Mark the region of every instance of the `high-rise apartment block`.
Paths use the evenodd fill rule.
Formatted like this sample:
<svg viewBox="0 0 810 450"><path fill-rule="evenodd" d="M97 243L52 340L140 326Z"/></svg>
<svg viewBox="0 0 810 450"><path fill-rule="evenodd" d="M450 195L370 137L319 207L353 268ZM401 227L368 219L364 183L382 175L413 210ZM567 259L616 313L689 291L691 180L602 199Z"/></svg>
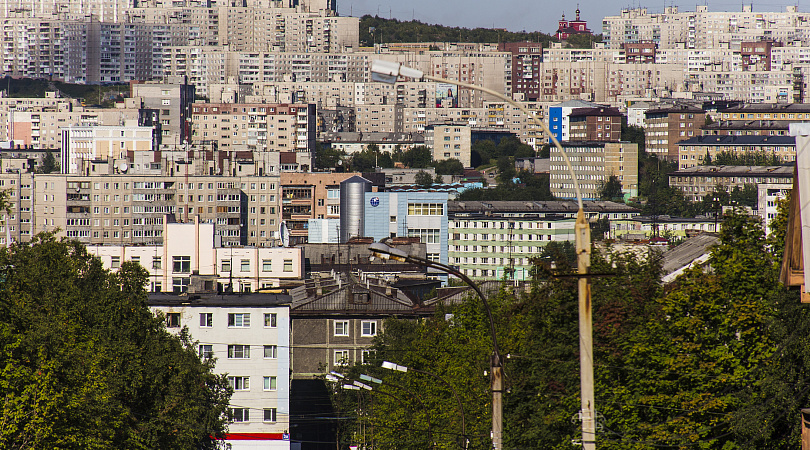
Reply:
<svg viewBox="0 0 810 450"><path fill-rule="evenodd" d="M569 141L561 143L572 164L575 173L584 199L595 200L600 199L600 191L611 176L616 176L621 183L624 196L635 197L638 193L638 151L637 144L626 142L586 142ZM550 191L556 198L572 199L577 197L568 167L562 155L556 147L552 146L550 156Z"/></svg>

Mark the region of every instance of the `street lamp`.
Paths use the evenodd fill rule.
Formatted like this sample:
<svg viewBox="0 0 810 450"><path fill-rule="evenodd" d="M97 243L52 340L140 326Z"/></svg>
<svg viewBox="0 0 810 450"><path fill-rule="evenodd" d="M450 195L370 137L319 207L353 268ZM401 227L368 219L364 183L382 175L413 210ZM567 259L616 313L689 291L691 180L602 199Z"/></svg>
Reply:
<svg viewBox="0 0 810 450"><path fill-rule="evenodd" d="M492 430L493 448L502 450L502 440L503 422L502 418L503 408L502 398L503 394L503 363L496 335L494 321L490 306L484 295L476 284L464 274L451 266L416 256L410 255L403 251L378 242L370 244L369 251L383 259L391 259L436 269L459 278L472 288L477 294L483 303L487 314L492 342L493 352L490 362L492 401ZM382 367L393 370L406 372L408 368L384 360ZM422 371L410 369L419 372L423 372L438 378L453 389L449 384L434 374ZM462 407L462 425L464 428L463 411Z"/></svg>
<svg viewBox="0 0 810 450"><path fill-rule="evenodd" d="M451 84L486 93L512 105L527 115L531 121L541 128L562 155L573 183L577 198L578 208L575 230L578 276L581 385L581 398L582 442L584 450L596 450L595 440L596 434L593 366L592 309L590 287L588 275L590 265L591 239L589 225L585 217L581 189L572 165L565 151L546 125L522 104L494 90L480 86L428 75L419 70L403 66L399 63L379 60L374 60L371 66L371 80L392 84L396 83L400 76L417 80L426 80ZM493 447L502 450L502 366L496 343L494 327L490 313L490 324L494 347L493 368ZM455 273L447 271L435 265L430 267L435 267L457 276L474 289L482 299L489 314L489 306L478 288L465 276L451 268Z"/></svg>

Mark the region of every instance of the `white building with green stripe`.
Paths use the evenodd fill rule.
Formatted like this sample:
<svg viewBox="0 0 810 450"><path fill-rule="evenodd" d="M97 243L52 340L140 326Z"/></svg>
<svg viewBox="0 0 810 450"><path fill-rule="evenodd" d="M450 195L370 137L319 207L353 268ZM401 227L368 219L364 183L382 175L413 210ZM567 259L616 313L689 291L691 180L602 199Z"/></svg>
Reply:
<svg viewBox="0 0 810 450"><path fill-rule="evenodd" d="M458 267L465 275L475 279L506 279L525 280L530 278L531 258L539 255L545 245L553 241L575 241L574 226L578 207L575 201L472 201L452 202L448 203L448 264ZM638 210L619 203L603 201L585 201L584 206L586 217L591 221L606 218L613 220L628 219L639 214Z"/></svg>

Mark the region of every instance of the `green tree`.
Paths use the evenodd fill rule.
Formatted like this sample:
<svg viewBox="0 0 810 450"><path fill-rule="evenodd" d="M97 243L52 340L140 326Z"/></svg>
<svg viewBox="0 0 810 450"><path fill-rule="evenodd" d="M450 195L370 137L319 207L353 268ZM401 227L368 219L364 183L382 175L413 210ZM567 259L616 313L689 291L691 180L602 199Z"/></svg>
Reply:
<svg viewBox="0 0 810 450"><path fill-rule="evenodd" d="M605 200L612 200L621 199L623 196L622 185L620 181L616 175L611 175L608 180L609 181L603 183L599 190L600 199Z"/></svg>
<svg viewBox="0 0 810 450"><path fill-rule="evenodd" d="M38 172L46 174L57 172L60 170L59 164L54 157L53 152L49 150L46 155L43 159L43 163Z"/></svg>
<svg viewBox="0 0 810 450"><path fill-rule="evenodd" d="M431 149L423 145L420 145L403 152L400 156L399 162L402 162L406 167L413 168L427 168L432 166L433 160Z"/></svg>
<svg viewBox="0 0 810 450"><path fill-rule="evenodd" d="M516 175L516 171L513 160L508 156L500 156L497 161L498 173L498 180L500 184L511 184L513 179Z"/></svg>
<svg viewBox="0 0 810 450"><path fill-rule="evenodd" d="M490 164L490 160L497 154L497 148L494 141L487 139L476 141L471 148L471 163L472 167L486 166L486 165Z"/></svg>
<svg viewBox="0 0 810 450"><path fill-rule="evenodd" d="M432 186L434 181L432 176L427 171L421 170L415 175L414 181L415 179L415 184L423 188L428 188Z"/></svg>
<svg viewBox="0 0 810 450"><path fill-rule="evenodd" d="M342 164L338 164L346 157L345 151L339 149L335 149L328 145L324 145L320 142L316 142L315 159L315 166L319 169L337 169Z"/></svg>
<svg viewBox="0 0 810 450"><path fill-rule="evenodd" d="M29 243L16 244L0 252L2 279L0 286L0 382L4 400L1 410L0 448L216 448L212 437L223 433L230 392L226 378L212 373L213 362L201 362L192 341L185 331L178 337L166 332L163 319L153 316L146 303L147 272L137 264L126 261L116 273L104 270L99 259L89 255L80 243L56 239L50 234L40 234Z"/></svg>
<svg viewBox="0 0 810 450"><path fill-rule="evenodd" d="M434 163L436 174L449 175L462 175L464 172L464 167L462 163L458 159L453 158L449 159L437 161Z"/></svg>
<svg viewBox="0 0 810 450"><path fill-rule="evenodd" d="M628 141L637 144L639 153L644 153L645 149L645 132L643 127L631 125L628 125L626 117L622 117L621 136L622 141Z"/></svg>
<svg viewBox="0 0 810 450"><path fill-rule="evenodd" d="M444 184L444 180L441 174L438 173L437 172L433 181L436 184Z"/></svg>

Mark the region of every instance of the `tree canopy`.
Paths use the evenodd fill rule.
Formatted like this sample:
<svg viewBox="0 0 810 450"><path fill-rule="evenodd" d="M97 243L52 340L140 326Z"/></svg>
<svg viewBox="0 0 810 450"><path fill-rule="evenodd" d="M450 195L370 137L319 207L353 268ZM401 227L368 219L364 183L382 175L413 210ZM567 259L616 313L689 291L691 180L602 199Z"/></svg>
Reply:
<svg viewBox="0 0 810 450"><path fill-rule="evenodd" d="M689 269L669 285L662 284L661 255L653 250L645 256L611 249L593 252L591 272L609 275L591 278L598 447L612 450L661 448L746 449L799 447L800 409L810 404L810 309L778 283L778 253L785 230L777 231L766 241L760 219L730 211L724 218L719 244L712 248L707 263ZM469 440L469 449L489 448L490 394L485 376L491 349L488 324L480 300L472 297L457 305L440 305L434 317L419 321L389 319L376 339L370 364L349 369L348 378L367 372L383 381L359 396L342 397L354 411L362 411L349 428L353 443L364 436L380 448L427 448L428 439L439 448L459 448L459 438ZM505 364L504 448L576 449L582 433L577 417L580 403L577 279L565 276L575 271L573 246L551 242L536 260L530 292L519 293L506 287L489 297L502 353L510 355ZM399 373L379 369L384 359L445 378L446 384L420 373ZM466 415L465 432L461 426L461 408ZM458 406L453 391L460 393L462 407ZM772 223L782 228L784 218Z"/></svg>
<svg viewBox="0 0 810 450"><path fill-rule="evenodd" d="M146 271L136 263L125 262L117 272L110 272L79 243L58 239L48 234L39 234L29 243L16 244L0 251L0 388L4 400L0 412L0 447L29 449L44 448L86 449L131 448L215 448L213 437L224 432L230 389L224 376L212 374L213 362L202 362L188 334L184 332L179 337L166 332L163 319L153 315L146 303Z"/></svg>

